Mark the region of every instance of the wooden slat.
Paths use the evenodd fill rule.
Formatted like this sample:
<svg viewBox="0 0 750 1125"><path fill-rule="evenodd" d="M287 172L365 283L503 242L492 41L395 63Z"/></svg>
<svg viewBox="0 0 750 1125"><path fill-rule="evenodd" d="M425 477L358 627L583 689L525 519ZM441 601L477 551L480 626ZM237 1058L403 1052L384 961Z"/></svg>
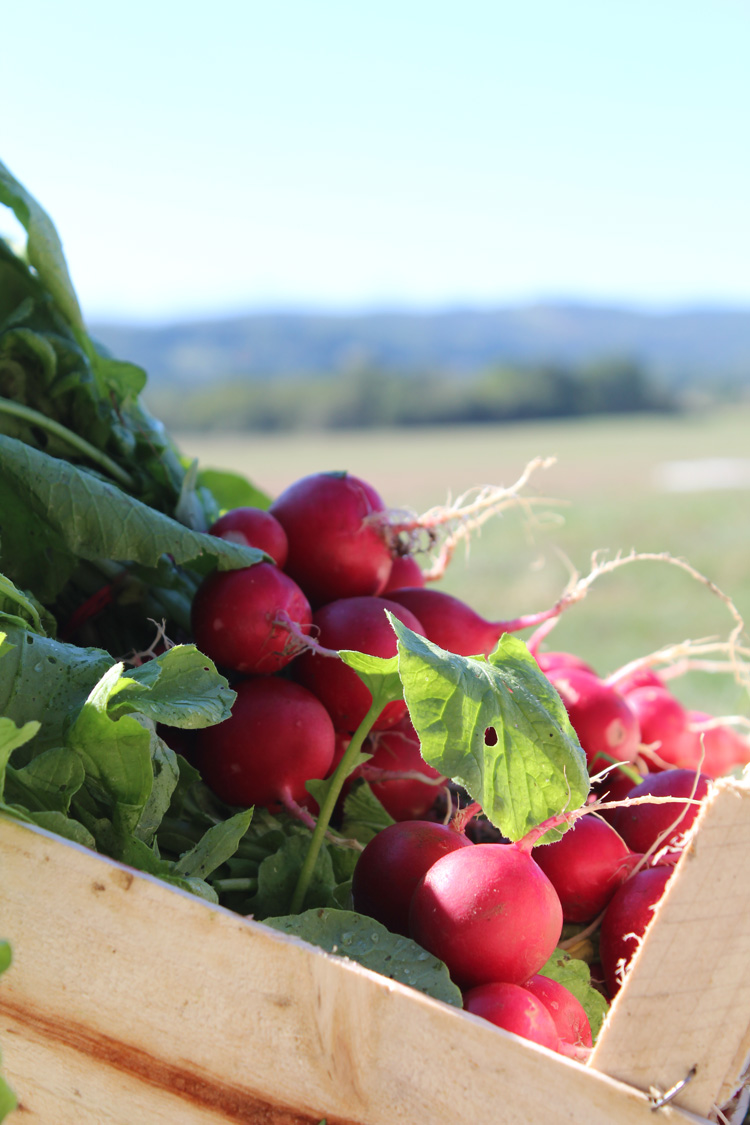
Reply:
<svg viewBox="0 0 750 1125"><path fill-rule="evenodd" d="M270 1125L301 1125L327 1118L328 1125L454 1125L458 1114L518 1125L538 1120L606 1122L610 1125L655 1125L645 1094L341 959L218 908L36 829L0 818L0 927L13 946L14 963L0 982L0 1035L6 1075L24 1107L10 1119L42 1125L216 1125L220 1122L266 1122ZM663 1124L698 1120L669 1106L658 1113Z"/></svg>
<svg viewBox="0 0 750 1125"><path fill-rule="evenodd" d="M652 1082L664 1089L671 1088L697 1064L696 1075L676 1100L683 1107L707 1115L714 1104L726 1102L745 1064L750 1042L750 788L747 782L719 781L697 820L695 834L683 855L610 1012L589 1065L646 1090Z"/></svg>

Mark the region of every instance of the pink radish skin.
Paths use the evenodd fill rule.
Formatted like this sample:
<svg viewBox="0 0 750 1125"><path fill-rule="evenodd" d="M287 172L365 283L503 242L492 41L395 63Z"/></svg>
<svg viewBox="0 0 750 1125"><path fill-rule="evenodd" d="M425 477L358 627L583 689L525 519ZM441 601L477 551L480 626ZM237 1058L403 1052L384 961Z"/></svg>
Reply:
<svg viewBox="0 0 750 1125"><path fill-rule="evenodd" d="M304 638L310 631L312 612L306 597L294 581L274 564L263 562L251 567L213 573L200 586L193 601L192 612L193 636L198 649L222 667L247 674L270 675L285 667L305 646Z"/></svg>
<svg viewBox="0 0 750 1125"><path fill-rule="evenodd" d="M409 925L411 937L446 964L453 979L463 988L499 980L519 985L538 972L550 957L560 936L562 925L562 909L555 889L528 852L513 844L477 844L443 857L432 866L416 888L411 904Z"/></svg>
<svg viewBox="0 0 750 1125"><path fill-rule="evenodd" d="M673 872L673 867L659 866L641 870L630 878L618 889L605 912L600 929L600 956L605 982L610 998L614 997L620 988L623 974L639 946L640 941L653 917L654 908L663 895L666 885Z"/></svg>
<svg viewBox="0 0 750 1125"><path fill-rule="evenodd" d="M480 985L466 991L463 997L465 1010L488 1021L501 1028L556 1052L559 1046L559 1036L554 1019L545 1004L527 989L515 984L503 982L492 982Z"/></svg>
<svg viewBox="0 0 750 1125"><path fill-rule="evenodd" d="M286 531L289 547L285 569L303 590L314 607L340 598L381 594L388 580L392 565L392 558L382 527L378 527L378 516L386 520L384 503L373 487L356 477L346 473L319 473L305 477L284 490L271 506L270 511Z"/></svg>
<svg viewBox="0 0 750 1125"><path fill-rule="evenodd" d="M391 825L379 832L366 846L357 863L352 882L352 894L354 909L375 918L393 932L408 936L409 907L417 885L432 865L445 854L474 844L465 836L445 825L427 821L411 820Z"/></svg>
<svg viewBox="0 0 750 1125"><path fill-rule="evenodd" d="M379 597L351 597L331 602L316 611L311 620L320 645L330 650L352 650L387 658L397 654L397 637L386 616L386 609L416 633L423 634L424 630L417 618L400 604ZM320 699L330 714L337 731L355 732L372 704L372 695L354 671L340 659L307 651L295 663L296 678ZM407 714L404 700L397 700L386 705L374 727L378 731L392 726Z"/></svg>
<svg viewBox="0 0 750 1125"><path fill-rule="evenodd" d="M407 587L392 592L391 598L414 613L422 623L425 636L440 647L457 655L468 656L492 653L506 627L501 623L488 622L457 597L436 589L421 587Z"/></svg>
<svg viewBox="0 0 750 1125"><path fill-rule="evenodd" d="M552 669L567 669L576 668L597 676L594 669L582 659L572 654L560 650L534 654L541 670L546 674Z"/></svg>
<svg viewBox="0 0 750 1125"><path fill-rule="evenodd" d="M548 678L559 692L586 756L590 773L594 774L615 760L633 762L637 758L641 740L639 723L634 711L622 696L596 676L578 668L552 667L547 673Z"/></svg>
<svg viewBox="0 0 750 1125"><path fill-rule="evenodd" d="M392 591L408 587L424 587L426 582L424 573L414 557L410 555L394 556L389 578L382 592L383 597L387 595Z"/></svg>
<svg viewBox="0 0 750 1125"><path fill-rule="evenodd" d="M280 524L267 510L249 507L240 507L226 511L209 529L209 533L225 540L261 550L268 554L280 568L284 568L288 552L288 543L286 534Z"/></svg>
<svg viewBox="0 0 750 1125"><path fill-rule="evenodd" d="M634 852L646 853L673 824L670 832L659 842L659 848L678 847L680 838L688 832L700 810L700 805L675 802L667 802L622 806L616 810L612 819L612 825ZM649 775L628 793L629 799L647 796L689 798L699 801L706 797L711 779L705 775L699 774L696 782L696 773L688 769L673 769Z"/></svg>
<svg viewBox="0 0 750 1125"><path fill-rule="evenodd" d="M627 696L628 702L638 717L641 733L641 741L648 750L643 750L652 772L669 766L688 767L697 765L700 752L699 737L690 729L688 713L676 697L663 686L643 686L632 689ZM649 757L648 749L656 755L655 761Z"/></svg>
<svg viewBox="0 0 750 1125"><path fill-rule="evenodd" d="M746 765L750 760L750 743L729 726L722 724L701 729L705 724L713 721L711 715L700 711L688 711L688 720L696 738L697 744L696 761L692 764L704 774L713 778L723 776L738 767Z"/></svg>
<svg viewBox="0 0 750 1125"><path fill-rule="evenodd" d="M609 824L592 814L582 817L555 843L534 847L532 856L553 885L561 901L564 921L570 923L584 923L592 921L600 914L641 857L634 854L625 842Z"/></svg>
<svg viewBox="0 0 750 1125"><path fill-rule="evenodd" d="M305 787L306 780L326 777L333 759L335 734L330 718L321 703L301 685L279 677L247 679L234 685L237 695L230 718L215 726L197 731L194 760L206 783L220 798L231 805L247 807L257 804L275 811L292 802L304 806L310 800Z"/></svg>
<svg viewBox="0 0 750 1125"><path fill-rule="evenodd" d="M569 989L559 982L538 973L522 986L544 1004L552 1017L561 1042L574 1047L592 1048L592 1035L589 1020L582 1005Z"/></svg>

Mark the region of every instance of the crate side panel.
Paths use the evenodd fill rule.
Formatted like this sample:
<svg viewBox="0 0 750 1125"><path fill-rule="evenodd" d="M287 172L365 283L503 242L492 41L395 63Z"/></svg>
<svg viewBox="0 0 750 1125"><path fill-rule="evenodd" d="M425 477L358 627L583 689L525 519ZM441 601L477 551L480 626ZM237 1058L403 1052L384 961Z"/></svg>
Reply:
<svg viewBox="0 0 750 1125"><path fill-rule="evenodd" d="M222 1098L271 1103L277 1113L288 1108L302 1118L369 1125L420 1124L454 1125L457 1107L467 1105L492 1120L501 1104L505 1125L523 1125L548 1113L550 1089L555 1091L556 1121L606 1120L614 1125L654 1125L647 1099L639 1092L364 969L225 911L38 830L0 818L0 918L14 951L14 962L0 983L0 1014L30 1026L55 1028L60 1051L89 1053L89 1044L105 1041L111 1045L109 1056L97 1060L103 1071L127 1071L133 1079L175 1094L164 1075L191 1073L204 1111L217 1108ZM8 1081L19 1080L18 1093L33 1104L29 1065L13 1070L14 1049L8 1050ZM664 1122L689 1119L671 1108L661 1112Z"/></svg>
<svg viewBox="0 0 750 1125"><path fill-rule="evenodd" d="M750 929L747 924L750 897L750 787L744 782L725 781L718 783L697 821L695 829L613 1005L589 1065L645 1090L654 1085L663 1090L671 1088L695 1066L697 1071L678 1099L682 1106L702 1115L727 1100L737 1074L750 1021Z"/></svg>

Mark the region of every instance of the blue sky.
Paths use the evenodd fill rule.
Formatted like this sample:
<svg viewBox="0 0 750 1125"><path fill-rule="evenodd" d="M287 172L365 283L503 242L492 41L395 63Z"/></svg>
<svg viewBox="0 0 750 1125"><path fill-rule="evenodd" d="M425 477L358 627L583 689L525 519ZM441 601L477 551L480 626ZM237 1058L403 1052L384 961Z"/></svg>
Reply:
<svg viewBox="0 0 750 1125"><path fill-rule="evenodd" d="M546 298L615 302L658 308L710 303L750 304L750 78L750 7L745 0L591 0L445 3L385 0L378 3L220 0L213 5L136 0L122 6L82 0L26 0L0 15L3 99L0 158L49 211L59 230L86 317L151 321L277 307L356 308L502 304ZM4 211L0 230L13 231Z"/></svg>

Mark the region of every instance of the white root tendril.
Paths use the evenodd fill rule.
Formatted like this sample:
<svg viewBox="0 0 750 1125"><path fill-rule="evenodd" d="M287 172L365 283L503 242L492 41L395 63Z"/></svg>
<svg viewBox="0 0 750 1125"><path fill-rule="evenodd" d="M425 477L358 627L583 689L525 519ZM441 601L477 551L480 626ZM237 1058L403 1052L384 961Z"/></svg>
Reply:
<svg viewBox="0 0 750 1125"><path fill-rule="evenodd" d="M452 502L433 507L420 516L409 510L390 510L387 514L387 522L383 525L383 513L376 513L371 521L381 526L395 554L434 554L432 565L424 571L426 579L431 582L442 577L459 543L466 540L467 545L471 535L480 530L483 524L510 507L521 507L530 519L534 518L531 508L541 505L560 505L560 501L539 497L523 497L521 492L536 471L547 468L555 463L555 458L537 457L527 464L517 481L509 487L485 485L468 490Z"/></svg>
<svg viewBox="0 0 750 1125"><path fill-rule="evenodd" d="M175 643L166 635L166 620L158 622L151 618L147 619L156 627L156 635L150 646L146 649L141 651L132 651L122 659L122 663L137 667L159 655L157 651L160 647L164 651L175 647Z"/></svg>

